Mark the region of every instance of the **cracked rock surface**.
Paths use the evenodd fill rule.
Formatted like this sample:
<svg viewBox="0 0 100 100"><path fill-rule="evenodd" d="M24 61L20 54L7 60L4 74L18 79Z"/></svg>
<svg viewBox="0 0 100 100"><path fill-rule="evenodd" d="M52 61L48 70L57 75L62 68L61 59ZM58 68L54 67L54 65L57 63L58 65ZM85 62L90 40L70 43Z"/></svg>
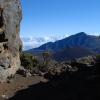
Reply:
<svg viewBox="0 0 100 100"><path fill-rule="evenodd" d="M20 66L20 59L19 54L21 45L21 41L19 35L20 26L20 22L22 17L21 7L20 0L0 0L0 82L6 82L8 78L14 75L19 68Z"/></svg>

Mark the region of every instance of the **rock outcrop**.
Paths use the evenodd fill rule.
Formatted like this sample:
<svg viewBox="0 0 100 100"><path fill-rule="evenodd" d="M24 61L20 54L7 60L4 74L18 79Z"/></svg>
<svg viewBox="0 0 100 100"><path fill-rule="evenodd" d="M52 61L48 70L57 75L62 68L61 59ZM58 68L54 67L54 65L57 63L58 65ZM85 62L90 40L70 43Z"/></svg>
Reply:
<svg viewBox="0 0 100 100"><path fill-rule="evenodd" d="M20 22L22 17L21 7L20 0L0 0L0 82L6 82L8 78L15 74L18 69L20 66L20 59L19 54L21 45L21 41L19 35L20 26Z"/></svg>

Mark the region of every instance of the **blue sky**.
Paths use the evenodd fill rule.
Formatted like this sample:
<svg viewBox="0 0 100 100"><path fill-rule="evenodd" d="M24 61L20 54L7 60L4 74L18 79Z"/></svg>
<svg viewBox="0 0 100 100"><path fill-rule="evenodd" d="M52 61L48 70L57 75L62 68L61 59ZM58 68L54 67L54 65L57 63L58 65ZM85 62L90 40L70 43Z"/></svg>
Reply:
<svg viewBox="0 0 100 100"><path fill-rule="evenodd" d="M27 44L27 48L28 46L29 41L30 41L31 47L36 47L36 45L39 46L39 43L40 43L41 46L41 42L39 42L36 44L34 46L34 42L32 42L34 39L35 43L38 39L43 38L44 40L44 42L42 43L50 41L50 38L53 41L57 39L63 38L65 36L69 36L69 35L77 33L83 31L89 34L93 34L98 35L100 32L100 0L22 0L23 15L23 19L21 23L21 29L20 34L21 32L21 37L26 38L27 38L26 40L30 40L28 41L24 41L24 44ZM22 39L24 40L26 39Z"/></svg>

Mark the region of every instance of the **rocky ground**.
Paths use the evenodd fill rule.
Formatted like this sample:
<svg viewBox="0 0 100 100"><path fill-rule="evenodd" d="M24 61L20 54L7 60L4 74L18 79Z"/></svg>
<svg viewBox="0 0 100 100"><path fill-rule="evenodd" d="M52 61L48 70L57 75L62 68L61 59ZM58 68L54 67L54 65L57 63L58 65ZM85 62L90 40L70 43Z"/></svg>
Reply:
<svg viewBox="0 0 100 100"><path fill-rule="evenodd" d="M14 78L14 80L13 78L10 82L6 83L0 83L0 100L4 100L8 99L8 98L13 96L17 91L28 88L28 86L33 85L34 83L34 85L40 82L46 82L48 81L44 78L39 76L29 77L24 77L20 75L16 74Z"/></svg>
<svg viewBox="0 0 100 100"><path fill-rule="evenodd" d="M14 78L8 81L8 83L0 83L0 100L100 100L100 72L99 74L100 66L100 57L94 58L96 57L87 57L83 58L75 60L68 62L63 62L57 66L52 68L45 72L42 72L42 74L40 74L41 70L37 74L33 74L29 71L25 69L21 68L17 73ZM20 74L22 75L19 75Z"/></svg>

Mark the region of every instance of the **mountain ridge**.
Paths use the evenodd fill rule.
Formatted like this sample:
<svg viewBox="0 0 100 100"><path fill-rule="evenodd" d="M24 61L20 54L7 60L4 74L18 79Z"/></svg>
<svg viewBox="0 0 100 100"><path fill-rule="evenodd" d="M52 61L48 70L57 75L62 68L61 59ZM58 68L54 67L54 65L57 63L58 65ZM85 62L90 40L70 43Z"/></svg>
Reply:
<svg viewBox="0 0 100 100"><path fill-rule="evenodd" d="M75 34L65 38L61 40L58 40L54 42L49 42L44 44L37 48L31 49L25 52L28 52L34 54L38 52L42 52L40 53L47 51L49 51L55 55L57 55L57 53L59 53L64 52L64 48L65 50L66 48L65 53L66 55L66 51L68 55L70 53L69 48L70 48L72 52L72 48L73 50L72 54L74 55L75 54L74 49L76 50L76 53L78 56L79 57L90 55L92 55L100 53L100 38L98 36L90 35L89 35L84 32L80 32L80 33ZM85 52L83 53L79 53L83 55L80 55L78 54L79 50L81 52ZM64 53L63 54L64 56Z"/></svg>

